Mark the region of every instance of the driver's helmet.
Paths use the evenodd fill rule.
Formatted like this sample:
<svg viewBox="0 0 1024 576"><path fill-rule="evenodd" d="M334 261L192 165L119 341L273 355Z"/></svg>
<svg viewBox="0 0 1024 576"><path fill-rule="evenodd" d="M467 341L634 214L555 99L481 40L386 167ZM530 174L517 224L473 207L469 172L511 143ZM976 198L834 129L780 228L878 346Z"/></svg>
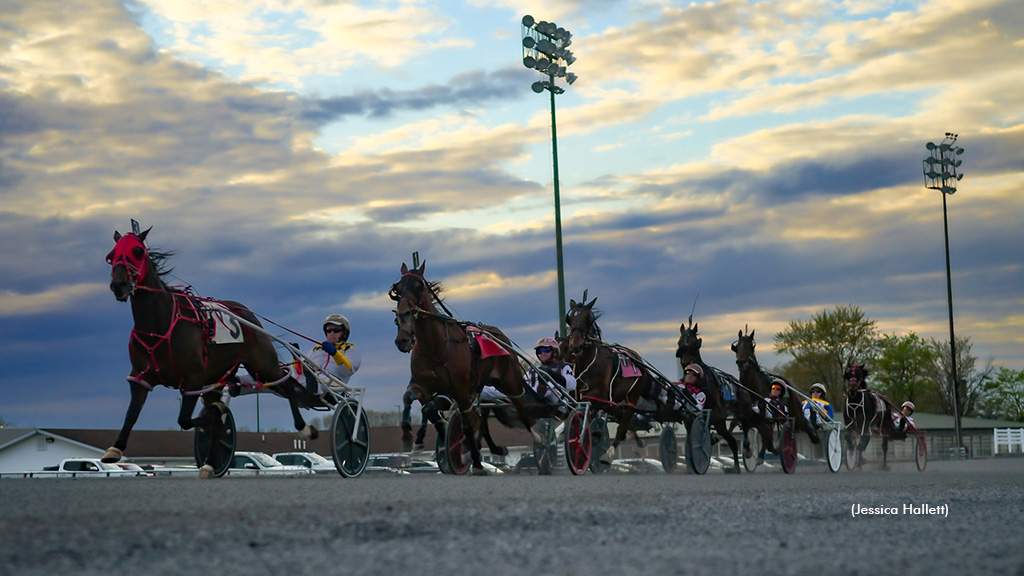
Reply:
<svg viewBox="0 0 1024 576"><path fill-rule="evenodd" d="M909 409L912 414L916 409L914 403L910 401L905 401L901 406L902 409Z"/></svg>
<svg viewBox="0 0 1024 576"><path fill-rule="evenodd" d="M815 383L811 385L810 390L812 392L816 390L820 392L824 396L826 392L825 386L823 384L819 383Z"/></svg>
<svg viewBox="0 0 1024 576"><path fill-rule="evenodd" d="M351 334L351 328L349 320L344 316L340 314L331 314L326 317L323 324L323 328L326 330L327 326L330 325L342 326Z"/></svg>
<svg viewBox="0 0 1024 576"><path fill-rule="evenodd" d="M771 385L770 389L773 390L777 388L781 391L782 395L784 395L786 390L786 386L784 381L780 378L776 378L771 381Z"/></svg>
<svg viewBox="0 0 1024 576"><path fill-rule="evenodd" d="M553 356L557 356L559 352L559 342L552 337L544 337L539 339L534 347L535 351L541 348L551 348Z"/></svg>
<svg viewBox="0 0 1024 576"><path fill-rule="evenodd" d="M704 375L704 371L700 365L695 363L691 363L684 368L684 376L689 373L694 373L698 378L702 378Z"/></svg>

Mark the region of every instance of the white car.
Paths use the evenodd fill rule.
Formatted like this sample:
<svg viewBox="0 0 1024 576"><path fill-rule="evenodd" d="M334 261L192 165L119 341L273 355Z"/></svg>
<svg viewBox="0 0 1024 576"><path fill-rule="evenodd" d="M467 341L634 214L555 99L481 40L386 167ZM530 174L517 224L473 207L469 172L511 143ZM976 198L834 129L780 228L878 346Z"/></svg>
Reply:
<svg viewBox="0 0 1024 576"><path fill-rule="evenodd" d="M301 466L310 469L315 473L320 474L339 474L334 462L314 452L287 452L273 454L273 458L282 464L288 466Z"/></svg>
<svg viewBox="0 0 1024 576"><path fill-rule="evenodd" d="M235 453L228 471L228 475L275 475L298 476L315 474L311 469L301 466L285 466L264 452L250 452L240 451Z"/></svg>

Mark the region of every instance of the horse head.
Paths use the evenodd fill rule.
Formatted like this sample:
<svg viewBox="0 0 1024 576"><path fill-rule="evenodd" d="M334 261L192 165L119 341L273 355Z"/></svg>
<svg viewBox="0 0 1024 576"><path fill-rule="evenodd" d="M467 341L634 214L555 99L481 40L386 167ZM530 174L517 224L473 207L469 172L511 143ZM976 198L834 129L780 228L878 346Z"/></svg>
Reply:
<svg viewBox="0 0 1024 576"><path fill-rule="evenodd" d="M396 316L395 321L397 328L397 334L395 340L395 345L401 352L406 353L411 351L415 343L415 315L411 306L408 301L403 299L399 303L398 307L394 311Z"/></svg>
<svg viewBox="0 0 1024 576"><path fill-rule="evenodd" d="M580 352L588 339L600 339L600 330L595 323L600 314L592 309L597 300L596 296L592 301L586 304L582 303L576 303L575 300L570 299L570 311L566 314L565 323L569 331L568 342L568 353L574 355Z"/></svg>
<svg viewBox="0 0 1024 576"><path fill-rule="evenodd" d="M738 368L742 371L752 366L757 366L757 361L755 355L755 345L754 337L755 331L751 330L749 335L745 335L742 330L738 332L738 339L731 346L732 351L736 354L736 361Z"/></svg>
<svg viewBox="0 0 1024 576"><path fill-rule="evenodd" d="M851 363L846 369L844 373L844 380L846 384L848 394L852 394L861 389L865 388L865 382L868 372L864 364L857 364Z"/></svg>
<svg viewBox="0 0 1024 576"><path fill-rule="evenodd" d="M432 298L430 287L424 276L425 260L417 269L409 269L404 262L401 268L401 277L398 282L394 283L389 290L389 297L394 301L398 302L407 301L414 308L430 309Z"/></svg>
<svg viewBox="0 0 1024 576"><path fill-rule="evenodd" d="M699 351L703 340L698 337L698 324L681 324L680 329L680 335L677 345L676 357L680 359L681 364L685 366L691 363L699 362L701 360Z"/></svg>
<svg viewBox="0 0 1024 576"><path fill-rule="evenodd" d="M148 250L145 244L146 238L152 227L136 235L132 232L123 236L116 230L114 236L115 246L106 257L106 262L111 265L111 277L110 288L117 300L123 302L133 295L137 286L146 280L148 269L151 263Z"/></svg>

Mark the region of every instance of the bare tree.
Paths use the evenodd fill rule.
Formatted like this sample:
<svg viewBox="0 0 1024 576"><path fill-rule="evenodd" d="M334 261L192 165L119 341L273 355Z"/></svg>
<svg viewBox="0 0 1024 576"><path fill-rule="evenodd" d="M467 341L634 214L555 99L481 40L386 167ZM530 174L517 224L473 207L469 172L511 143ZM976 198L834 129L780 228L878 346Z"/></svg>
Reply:
<svg viewBox="0 0 1024 576"><path fill-rule="evenodd" d="M982 368L977 367L977 357L972 354L972 344L969 336L956 337L956 360L958 376L957 398L960 416L971 416L977 413L978 403L985 384L992 376L994 371L993 358L989 357ZM932 370L937 394L943 414L954 414L952 366L949 342L931 339L931 346L938 355Z"/></svg>

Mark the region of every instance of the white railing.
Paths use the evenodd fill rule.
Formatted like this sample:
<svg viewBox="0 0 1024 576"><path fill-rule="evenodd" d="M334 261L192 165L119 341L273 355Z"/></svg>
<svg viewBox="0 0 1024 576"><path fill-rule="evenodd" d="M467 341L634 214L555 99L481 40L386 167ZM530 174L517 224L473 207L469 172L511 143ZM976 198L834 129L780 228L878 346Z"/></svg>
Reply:
<svg viewBox="0 0 1024 576"><path fill-rule="evenodd" d="M1000 446L1005 446L1008 453L1013 453L1016 446L1019 452L1024 452L1024 428L1012 428L998 429L993 429L993 454L999 454Z"/></svg>

